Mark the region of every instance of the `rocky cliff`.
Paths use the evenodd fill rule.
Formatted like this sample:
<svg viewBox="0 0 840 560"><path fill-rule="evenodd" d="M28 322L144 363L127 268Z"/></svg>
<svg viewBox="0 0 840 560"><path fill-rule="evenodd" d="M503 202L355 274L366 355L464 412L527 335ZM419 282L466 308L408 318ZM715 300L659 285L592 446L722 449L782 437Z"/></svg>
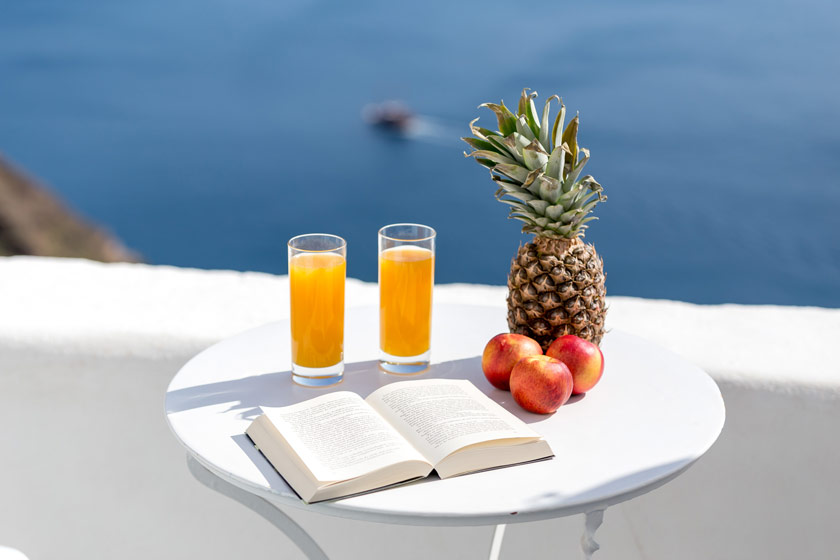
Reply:
<svg viewBox="0 0 840 560"><path fill-rule="evenodd" d="M70 209L51 192L31 179L0 156L0 256L20 254L43 256L78 257L107 262L122 261L139 262L139 255L127 248L107 232L82 218Z"/></svg>

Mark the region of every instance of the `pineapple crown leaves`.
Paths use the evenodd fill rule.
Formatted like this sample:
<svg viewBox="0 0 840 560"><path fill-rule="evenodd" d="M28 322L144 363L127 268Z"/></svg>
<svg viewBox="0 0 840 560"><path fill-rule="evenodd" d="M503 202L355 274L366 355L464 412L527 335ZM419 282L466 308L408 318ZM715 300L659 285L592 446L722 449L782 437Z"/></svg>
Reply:
<svg viewBox="0 0 840 560"><path fill-rule="evenodd" d="M534 100L538 93L525 88L522 92L515 114L503 103L483 103L478 108L487 108L494 112L498 122L498 130L490 130L476 125L478 117L469 124L473 136L461 138L475 150L464 154L490 170L492 179L498 186L495 196L500 202L511 206L509 217L524 222L523 232L551 238L571 238L583 236L588 223L597 218L589 215L597 203L606 200L601 185L590 175L580 176L589 158L589 150L578 145L579 114L564 127L566 108L560 97L553 95L546 100L542 113L538 114ZM550 104L556 99L561 107L550 127Z"/></svg>

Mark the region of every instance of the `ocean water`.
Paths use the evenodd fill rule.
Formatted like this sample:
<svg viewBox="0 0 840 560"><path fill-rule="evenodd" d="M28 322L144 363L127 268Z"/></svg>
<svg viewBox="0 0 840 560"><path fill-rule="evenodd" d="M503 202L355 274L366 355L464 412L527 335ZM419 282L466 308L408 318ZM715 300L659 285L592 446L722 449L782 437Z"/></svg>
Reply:
<svg viewBox="0 0 840 560"><path fill-rule="evenodd" d="M287 240L298 233L326 231L348 239L348 275L367 280L376 279L376 231L384 224L408 221L429 224L438 230L437 282L505 283L510 259L524 238L499 202L485 170L463 156L467 123L478 115L489 128L496 120L477 104L502 99L514 106L523 86L538 90L541 100L560 93L570 113L581 112L580 142L593 153L586 170L602 183L608 197L586 235L605 259L608 293L699 302L840 306L840 5L822 0L560 3L423 2L411 4L387 1L150 0L134 2L40 0L4 4L0 18L0 151L50 186L81 213L103 224L152 263L285 273ZM361 116L365 104L399 98L422 117L416 134L400 137L372 128Z"/></svg>

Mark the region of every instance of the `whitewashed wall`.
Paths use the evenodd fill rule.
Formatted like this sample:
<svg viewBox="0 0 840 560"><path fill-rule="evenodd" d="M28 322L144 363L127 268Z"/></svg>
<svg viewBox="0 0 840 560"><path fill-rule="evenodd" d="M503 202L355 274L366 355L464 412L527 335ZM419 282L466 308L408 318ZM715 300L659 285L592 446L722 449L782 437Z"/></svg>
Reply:
<svg viewBox="0 0 840 560"><path fill-rule="evenodd" d="M303 557L282 534L251 511L203 487L188 474L181 449L167 430L163 412L164 389L186 359L223 337L287 316L287 279L270 275L27 257L0 257L0 544L22 549L31 559ZM721 437L707 455L679 479L643 497L609 510L599 535L601 559L835 558L840 550L840 480L840 350L840 310L740 305L700 306L676 302L611 297L607 326L635 333L676 351L705 369L719 382L726 402L728 419ZM371 558L425 558L487 558L492 528L412 528L324 518L293 508L286 512L314 535L332 559ZM501 558L575 558L581 518L510 526ZM437 287L436 301L504 306L504 287L449 285ZM348 280L348 305L369 305L377 300L374 285Z"/></svg>

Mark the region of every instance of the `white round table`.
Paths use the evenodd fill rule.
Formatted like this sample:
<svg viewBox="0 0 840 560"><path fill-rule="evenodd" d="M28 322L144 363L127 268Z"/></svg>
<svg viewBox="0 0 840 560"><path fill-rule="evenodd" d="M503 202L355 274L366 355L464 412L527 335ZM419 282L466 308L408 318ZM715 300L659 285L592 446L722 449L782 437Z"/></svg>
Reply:
<svg viewBox="0 0 840 560"><path fill-rule="evenodd" d="M509 393L493 388L483 376L479 357L488 339L507 330L504 308L462 305L438 305L433 312L432 367L424 374L407 378L378 371L378 310L372 307L349 309L346 317L344 382L326 389L305 388L291 383L288 321L272 323L222 341L194 357L175 375L166 393L166 415L172 431L194 461L192 471L202 481L254 507L259 497L273 504L305 508L325 514L380 522L425 525L498 525L496 539L500 547L504 524L559 517L579 513L588 514L584 548L587 558L597 547L592 538L606 507L650 491L679 475L711 447L723 427L725 412L720 390L707 374L675 354L625 332L608 332L601 344L606 366L601 382L586 395L574 398L552 415L529 414L517 406ZM434 476L423 481L360 496L306 506L243 434L246 427L260 412L260 406L283 406L335 390L350 390L364 396L389 382L432 377L466 378L545 437L557 456L551 460L441 480ZM286 521L274 523L287 531Z"/></svg>

